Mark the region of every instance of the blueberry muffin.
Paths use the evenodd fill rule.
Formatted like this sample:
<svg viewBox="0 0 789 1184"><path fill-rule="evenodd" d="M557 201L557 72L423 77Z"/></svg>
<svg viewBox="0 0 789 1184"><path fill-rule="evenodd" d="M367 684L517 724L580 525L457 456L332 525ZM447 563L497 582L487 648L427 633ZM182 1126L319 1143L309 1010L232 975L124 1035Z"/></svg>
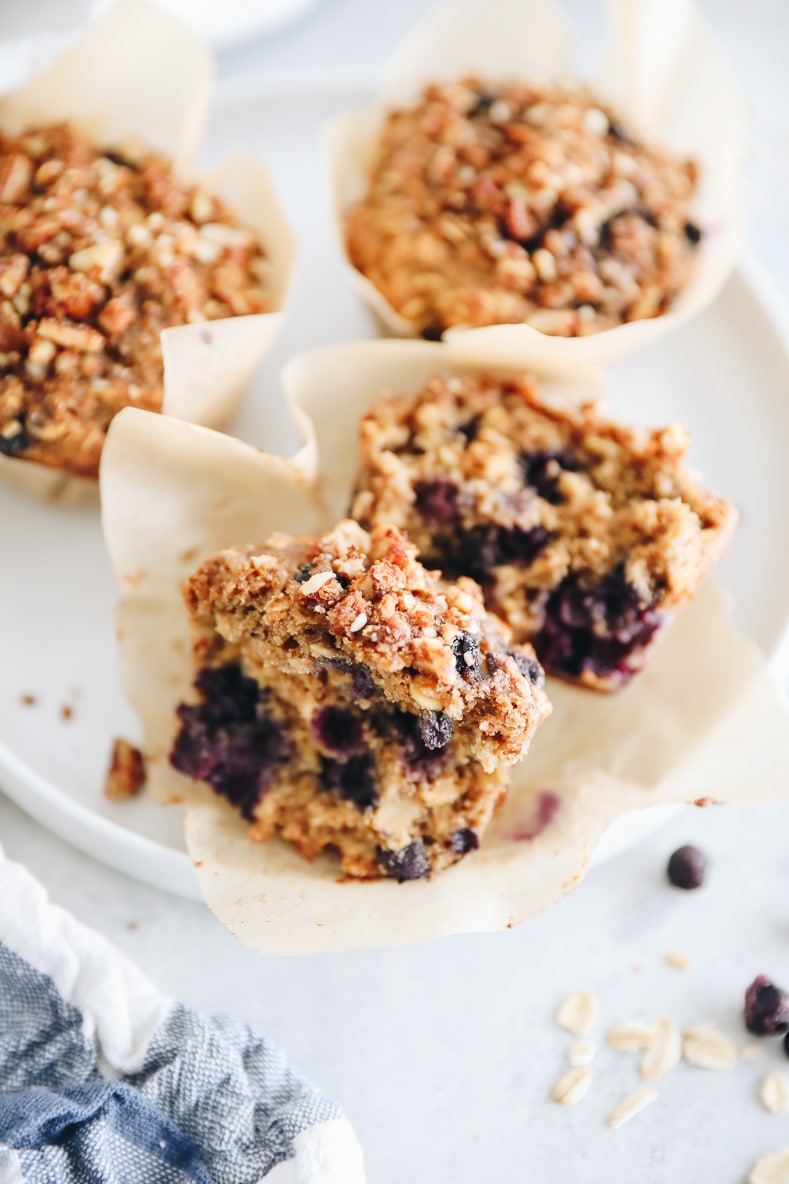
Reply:
<svg viewBox="0 0 789 1184"><path fill-rule="evenodd" d="M325 850L339 853L344 874L361 878L392 877L401 881L429 876L477 848L494 809L507 792L509 767L525 754L534 731L549 711L543 672L530 646L511 646L506 629L484 610L479 588L467 578L449 585L417 562L414 549L394 527L376 527L370 535L348 520L320 539L276 535L260 546L224 551L206 560L186 584L185 594L195 637L196 701L178 707L179 727L170 758L176 769L208 783L242 812L256 840L280 834L310 860Z"/></svg>
<svg viewBox="0 0 789 1184"><path fill-rule="evenodd" d="M548 673L600 690L615 690L642 668L651 645L678 606L693 596L702 578L727 545L737 516L728 501L705 490L684 463L689 433L677 423L655 430L627 427L608 420L591 405L571 410L553 407L540 400L532 377L508 379L435 376L418 394L382 398L361 421L361 461L351 513L367 528L389 522L407 534L427 566L440 568L445 578L471 577L480 582L488 609L506 621L518 642L530 641Z"/></svg>
<svg viewBox="0 0 789 1184"><path fill-rule="evenodd" d="M690 214L697 181L697 165L640 140L605 103L582 85L490 84L474 77L457 82L427 85L416 105L387 114L375 150L366 196L345 218L345 242L350 261L418 332L435 339L450 327L524 322L549 335L582 336L666 312L690 278L702 233Z"/></svg>
<svg viewBox="0 0 789 1184"><path fill-rule="evenodd" d="M0 137L0 454L27 459L83 477L96 478L103 443L111 418L126 405L159 412L163 397L162 331L169 327L272 310L265 284L266 255L254 232L241 226L223 201L176 177L168 160L132 142L98 148L67 123L34 128L16 138Z"/></svg>

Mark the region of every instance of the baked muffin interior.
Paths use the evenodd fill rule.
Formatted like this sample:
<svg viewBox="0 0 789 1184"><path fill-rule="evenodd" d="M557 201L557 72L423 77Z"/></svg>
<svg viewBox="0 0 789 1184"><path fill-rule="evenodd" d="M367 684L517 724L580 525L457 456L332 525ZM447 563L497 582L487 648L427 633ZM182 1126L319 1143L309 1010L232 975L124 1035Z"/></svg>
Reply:
<svg viewBox="0 0 789 1184"><path fill-rule="evenodd" d="M693 596L704 574L727 546L736 517L728 501L704 489L684 462L689 433L676 423L654 430L627 427L606 418L591 405L566 411L541 401L533 378L458 377L438 374L417 394L381 398L360 423L361 460L351 512L366 528L385 521L396 525L416 544L422 561L452 580L463 574L481 582L488 608L506 621L518 641L531 641L548 672L596 689L616 689L642 668L649 647L679 604Z"/></svg>

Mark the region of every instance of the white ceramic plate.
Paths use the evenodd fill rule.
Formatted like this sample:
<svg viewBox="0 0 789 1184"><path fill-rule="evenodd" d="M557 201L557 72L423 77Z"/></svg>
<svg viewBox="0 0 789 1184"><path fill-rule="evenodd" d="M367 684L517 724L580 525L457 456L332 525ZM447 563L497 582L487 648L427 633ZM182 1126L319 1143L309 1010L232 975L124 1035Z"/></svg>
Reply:
<svg viewBox="0 0 789 1184"><path fill-rule="evenodd" d="M182 842L180 811L162 809L145 799L111 803L102 798L102 785L113 736L136 736L136 723L118 688L113 631L114 588L95 509L55 509L0 486L2 638L0 642L0 785L23 809L79 848L129 874L183 895L198 897L196 882ZM716 305L690 326L612 371L613 402L618 411L636 421L659 423L678 417L694 429L692 460L712 485L730 495L742 511L742 525L720 575L735 595L737 620L771 655L776 655L789 618L789 553L783 509L789 502L789 337L778 300L750 265L733 276ZM330 231L320 131L327 117L362 100L357 90L324 87L291 93L251 86L224 88L215 109L207 144L207 166L234 146L253 147L267 159L301 246L292 313L237 422L238 436L288 455L298 443L281 401L278 374L282 362L304 347L371 336L376 331L370 315L352 293ZM666 817L665 807L624 818L610 831L596 858L598 862L632 844ZM34 695L35 705L24 705L23 695ZM714 797L714 785L698 788Z"/></svg>

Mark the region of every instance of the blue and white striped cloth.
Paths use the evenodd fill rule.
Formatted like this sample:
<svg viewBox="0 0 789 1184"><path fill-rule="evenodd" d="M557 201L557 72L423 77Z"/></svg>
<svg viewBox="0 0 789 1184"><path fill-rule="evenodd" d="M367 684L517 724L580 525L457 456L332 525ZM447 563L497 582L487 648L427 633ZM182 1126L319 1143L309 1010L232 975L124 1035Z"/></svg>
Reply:
<svg viewBox="0 0 789 1184"><path fill-rule="evenodd" d="M245 1025L227 1018L211 1019L162 996L149 980L110 944L48 901L42 887L21 867L4 859L0 850L0 1184L255 1184L265 1178L267 1184L364 1184L363 1158L352 1128L336 1106L293 1073L279 1051Z"/></svg>

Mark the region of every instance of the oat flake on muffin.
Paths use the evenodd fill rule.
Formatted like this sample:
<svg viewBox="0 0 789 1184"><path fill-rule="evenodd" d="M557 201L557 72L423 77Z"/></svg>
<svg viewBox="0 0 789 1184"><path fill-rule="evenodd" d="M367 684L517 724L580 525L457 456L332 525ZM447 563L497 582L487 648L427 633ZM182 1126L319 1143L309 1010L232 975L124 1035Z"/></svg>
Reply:
<svg viewBox="0 0 789 1184"><path fill-rule="evenodd" d="M524 322L549 335L582 336L667 312L690 278L702 233L690 214L698 176L695 163L640 141L594 93L581 85L489 84L473 76L459 82L427 85L417 105L388 113L380 134L365 199L348 213L345 226L346 245L352 264L370 280L396 311L426 337L439 337L447 328Z"/></svg>
<svg viewBox="0 0 789 1184"><path fill-rule="evenodd" d="M99 148L65 122L31 129L16 138L0 137L0 454L31 460L81 476L96 477L106 431L113 416L127 404L158 412L163 396L162 330L172 326L271 311L271 301L265 286L267 264L263 248L254 232L240 225L222 200L178 178L167 159L131 141Z"/></svg>

